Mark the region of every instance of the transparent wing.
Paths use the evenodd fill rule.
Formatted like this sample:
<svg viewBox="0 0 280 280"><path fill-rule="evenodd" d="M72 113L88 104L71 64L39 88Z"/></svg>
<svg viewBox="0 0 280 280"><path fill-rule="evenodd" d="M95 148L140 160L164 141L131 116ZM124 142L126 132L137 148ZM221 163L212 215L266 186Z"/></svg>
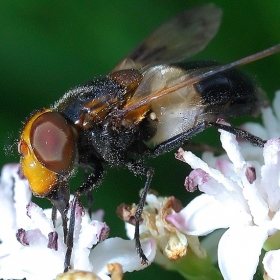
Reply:
<svg viewBox="0 0 280 280"><path fill-rule="evenodd" d="M178 93L183 98L179 98L183 103L185 99L188 99L189 105L192 105L187 95L192 92L193 84L199 81L199 77L205 73L212 71L219 66L214 66L210 68L200 68L191 70L187 72L183 69L179 67L172 65L160 65L149 68L144 74L143 80L142 80L134 94L127 104L123 108L124 111L131 111L139 108L143 106L149 105L153 103L166 96L169 100L169 103L176 95L178 99ZM196 99L192 102L197 105L199 104ZM182 91L184 93L182 96Z"/></svg>
<svg viewBox="0 0 280 280"><path fill-rule="evenodd" d="M114 71L132 68L139 69L148 66L177 62L192 56L204 49L216 34L220 25L222 12L221 9L212 4L202 6L193 8L185 11L163 24L158 28L149 36L124 59L112 70Z"/></svg>
<svg viewBox="0 0 280 280"><path fill-rule="evenodd" d="M160 106L160 99L170 100L175 96L176 100L178 97L178 92L180 97L182 96L180 92L182 90L188 94L193 85L203 80L218 74L263 58L271 55L280 52L280 44L274 46L254 54L225 65L214 65L209 67L197 68L187 72L173 65L161 65L152 67L145 72L142 80L135 93L130 100L121 111L117 112L117 116L125 116L134 111L148 111L152 104L157 103L157 106ZM194 99L192 99L195 106L200 106L201 104Z"/></svg>
<svg viewBox="0 0 280 280"><path fill-rule="evenodd" d="M137 110L142 107L144 108L157 101L163 98L179 91L184 88L187 89L200 81L214 76L215 75L232 69L252 62L266 57L276 53L280 52L280 44L278 44L269 48L254 54L248 56L231 63L224 65L214 65L210 67L198 68L186 72L174 65L161 65L152 67L145 72L142 80L135 93L128 104L124 107L122 111L117 113L120 115L126 115L129 111Z"/></svg>

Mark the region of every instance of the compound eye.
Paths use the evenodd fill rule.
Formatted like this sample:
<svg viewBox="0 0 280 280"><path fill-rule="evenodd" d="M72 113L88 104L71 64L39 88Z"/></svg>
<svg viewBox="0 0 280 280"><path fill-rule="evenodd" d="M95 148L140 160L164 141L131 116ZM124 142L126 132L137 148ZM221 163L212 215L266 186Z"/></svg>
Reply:
<svg viewBox="0 0 280 280"><path fill-rule="evenodd" d="M75 159L75 137L73 133L72 127L68 124L66 120L63 116L56 112L46 112L39 116L33 123L30 132L30 142L34 153L40 163L44 166L50 170L59 174L63 174L71 169Z"/></svg>

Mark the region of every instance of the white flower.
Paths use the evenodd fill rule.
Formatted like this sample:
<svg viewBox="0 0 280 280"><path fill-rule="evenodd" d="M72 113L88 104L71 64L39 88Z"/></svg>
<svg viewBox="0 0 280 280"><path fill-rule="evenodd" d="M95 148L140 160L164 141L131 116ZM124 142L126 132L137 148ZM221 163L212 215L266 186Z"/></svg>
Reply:
<svg viewBox="0 0 280 280"><path fill-rule="evenodd" d="M263 150L263 166L258 162L246 162L240 151L240 147L233 135L224 131L220 131L222 144L230 160L215 157L207 152L206 158L210 159L211 165L215 164L217 168L213 168L190 152L179 151L179 156L194 169L186 179L186 186L188 190L193 190L196 184L204 194L197 197L188 205L178 213L172 214L168 218L176 227L187 234L198 236L205 235L219 228L228 228L221 238L218 247L218 261L220 269L225 279L252 279L257 267L262 247L269 236L275 234L280 228L280 140L276 138L267 141Z"/></svg>
<svg viewBox="0 0 280 280"><path fill-rule="evenodd" d="M272 279L280 279L280 271L279 267L280 259L280 250L272 250L268 252L267 252L264 257L263 259L263 263L266 274Z"/></svg>
<svg viewBox="0 0 280 280"><path fill-rule="evenodd" d="M0 274L2 279L20 279L25 278L28 280L42 279L50 280L56 278L56 275L63 271L66 246L63 242L63 234L60 217L58 217L56 229L51 222L51 209L44 210L35 204L30 202L31 194L27 180L20 173L20 166L17 164L5 166L2 171L0 185L1 204L0 205L0 238L2 242L0 245ZM108 269L107 264L116 262L120 264L124 272L138 270L145 268L147 266L142 266L140 259L135 250L135 245L133 240L123 240L120 238L112 238L104 240L108 235L108 228L106 224L97 220L90 220L89 216L80 205L76 206L75 219L74 245L71 262L71 266L77 270L91 271L102 279L109 279L110 270ZM143 250L152 262L155 256L156 247L152 239L142 240ZM96 216L101 217L100 210ZM93 250L93 245L96 245Z"/></svg>
<svg viewBox="0 0 280 280"><path fill-rule="evenodd" d="M190 249L199 258L206 258L206 252L200 245L199 239L195 236L186 235L186 234L182 232L165 218L169 215L177 212L182 209L182 205L180 201L173 197L158 197L153 194L147 194L146 203L142 215L143 221L140 227L140 236L143 238L152 238L156 243L158 251L156 262L167 265L169 260L176 261L185 256ZM134 237L135 226L130 223L125 223L127 234L132 240ZM130 208L126 207L125 208L129 213L124 214L127 221L134 217L136 210L136 205ZM124 212L123 205L119 207L122 208L121 212ZM158 254L165 256L166 260Z"/></svg>

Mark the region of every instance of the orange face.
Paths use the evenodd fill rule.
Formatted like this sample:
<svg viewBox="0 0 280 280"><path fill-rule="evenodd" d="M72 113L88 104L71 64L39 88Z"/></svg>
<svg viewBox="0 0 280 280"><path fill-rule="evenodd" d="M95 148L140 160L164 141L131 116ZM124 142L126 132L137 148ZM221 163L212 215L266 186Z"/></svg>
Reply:
<svg viewBox="0 0 280 280"><path fill-rule="evenodd" d="M22 156L21 161L23 172L30 184L31 189L34 195L41 196L47 196L53 189L57 187L58 183L68 178L73 168L76 154L76 134L74 129L61 114L54 112L49 109L47 109L34 115L25 126L21 136L18 149Z"/></svg>

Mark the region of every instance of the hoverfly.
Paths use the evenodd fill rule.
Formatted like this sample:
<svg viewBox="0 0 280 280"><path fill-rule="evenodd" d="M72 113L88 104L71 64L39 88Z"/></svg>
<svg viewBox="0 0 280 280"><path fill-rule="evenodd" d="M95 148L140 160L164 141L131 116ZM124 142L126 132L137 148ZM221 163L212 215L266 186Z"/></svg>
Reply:
<svg viewBox="0 0 280 280"><path fill-rule="evenodd" d="M82 167L87 174L86 180L75 192L73 210L80 195L87 195L101 183L105 166L123 166L135 174L147 176L135 217L135 233L136 249L143 263L149 262L142 250L139 238L139 223L146 195L150 186L154 170L144 165L140 158L158 156L184 144L192 137L211 126L221 128L246 139L259 146L263 146L264 141L242 130L216 123L217 118L228 118L257 113L261 103L261 89L246 75L233 68L279 51L280 45L224 66L212 61L182 62L181 61L201 51L218 32L222 11L212 4L187 10L160 26L123 60L106 76L97 78L87 83L70 90L49 109L38 111L31 117L24 127L19 142L22 169L30 184L34 196L49 198L53 205L52 219L55 224L57 210L61 213L64 231L64 238L68 248L65 259L65 272L70 266L74 224L74 209L70 215L69 229L67 226L67 212L70 193L68 182L76 165Z"/></svg>

